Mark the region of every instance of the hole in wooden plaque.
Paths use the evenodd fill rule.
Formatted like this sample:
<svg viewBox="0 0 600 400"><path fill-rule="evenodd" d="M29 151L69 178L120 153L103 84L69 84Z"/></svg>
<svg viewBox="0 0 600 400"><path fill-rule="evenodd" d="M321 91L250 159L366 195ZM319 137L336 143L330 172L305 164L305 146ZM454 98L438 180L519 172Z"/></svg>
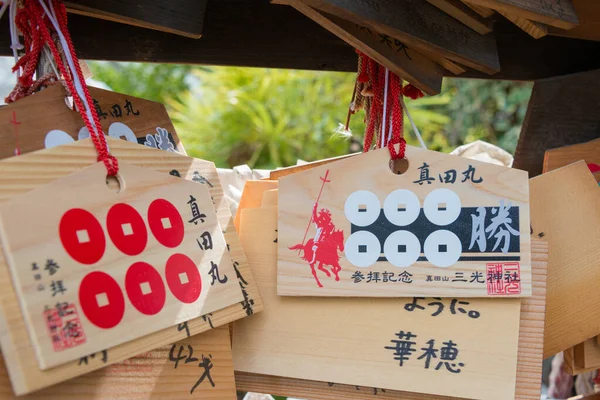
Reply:
<svg viewBox="0 0 600 400"><path fill-rule="evenodd" d="M106 179L106 184L109 190L119 193L124 190L125 186L121 179L119 175L115 176L107 176Z"/></svg>
<svg viewBox="0 0 600 400"><path fill-rule="evenodd" d="M405 158L401 158L403 159L390 159L389 166L390 170L396 175L400 175L404 173L408 170L409 166L409 161Z"/></svg>

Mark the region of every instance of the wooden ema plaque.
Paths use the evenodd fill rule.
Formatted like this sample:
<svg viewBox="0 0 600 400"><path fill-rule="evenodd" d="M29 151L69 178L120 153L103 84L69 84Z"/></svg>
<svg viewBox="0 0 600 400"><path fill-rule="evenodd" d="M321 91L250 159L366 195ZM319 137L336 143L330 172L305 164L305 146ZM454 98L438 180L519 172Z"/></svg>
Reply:
<svg viewBox="0 0 600 400"><path fill-rule="evenodd" d="M0 358L0 397L4 400L47 400L64 399L83 400L87 399L104 400L132 400L147 399L160 400L190 398L199 398L203 400L230 400L236 397L236 386L234 378L229 327L223 326L202 334L180 339L176 342L105 367L98 370L25 396L15 396L11 391L9 378L3 362ZM82 367L89 364L106 365L111 355L105 351L83 358L80 363Z"/></svg>
<svg viewBox="0 0 600 400"><path fill-rule="evenodd" d="M353 296L376 297L428 296L493 297L525 297L531 295L531 277L529 205L529 190L527 172L407 146L408 170L397 176L390 169L389 149L378 150L279 178L279 197L278 294L286 296Z"/></svg>
<svg viewBox="0 0 600 400"><path fill-rule="evenodd" d="M261 311L262 303L244 252L235 229L229 208L213 163L130 143L126 141L107 138L111 151L120 161L185 179L208 187L233 263L235 274L226 276L235 281L243 297L240 302L183 323L163 329L140 338L106 349L107 355L106 362L91 361L92 357L88 354L90 362L86 363L79 360L71 361L46 370L40 369L26 326L19 303L4 256L0 256L0 314L3 318L0 327L0 343L5 364L10 376L13 389L16 395L23 395L96 370L175 342ZM0 161L0 201L6 201L82 169L95 162L98 154L90 140L85 140ZM16 185L14 175L21 176ZM99 352L93 360L101 360Z"/></svg>
<svg viewBox="0 0 600 400"><path fill-rule="evenodd" d="M66 103L66 93L62 85L58 84L11 104L0 108L0 139L4 145L0 150L0 159L13 156L17 147L21 154L61 145L88 138L90 134L79 113L69 108ZM162 104L110 91L89 87L90 92L104 132L109 136L159 149L186 154L180 142L165 108Z"/></svg>
<svg viewBox="0 0 600 400"><path fill-rule="evenodd" d="M265 313L234 323L233 338L234 367L241 382L237 388L281 395L328 399L345 398L363 399L367 398L448 399L444 396L482 399L533 398L539 398L541 365L541 343L543 322L545 270L536 271L539 286L533 298L522 299L528 302L524 311L529 317L521 322L524 332L519 332L521 299L460 299L425 298L373 299L298 298L277 296L275 275L277 246L276 208L243 209L241 224L241 237L265 303ZM534 259L538 268L545 267L546 246L537 242ZM441 348L450 343L458 351L449 353ZM522 375L519 384L515 384L516 370ZM433 351L438 358L428 357ZM517 357L524 359L517 366ZM428 396L408 392L428 393Z"/></svg>
<svg viewBox="0 0 600 400"><path fill-rule="evenodd" d="M43 370L218 310L242 300L232 264L207 186L121 162L119 168L120 191L107 187L105 164L98 163L6 202L0 205L0 232L4 252L7 259L32 341Z"/></svg>
<svg viewBox="0 0 600 400"><path fill-rule="evenodd" d="M571 327L582 320L595 320L600 317L600 295L594 284L600 277L598 272L600 251L600 238L597 234L597 226L600 222L600 216L597 205L600 200L600 194L596 182L600 181L600 158L598 154L600 147L600 139L591 141L549 150L545 152L543 168L544 174L531 180L531 200L543 212L532 212L532 227L534 234L548 240L554 250L550 257L550 278L546 321L545 354L550 356L560 351L565 351L565 362L571 371L575 374L600 366L600 357L594 355L600 352L600 347L594 346L592 337L600 334L600 328L593 324L578 324L578 330ZM568 202L578 207L569 207L567 212L562 212L559 205Z"/></svg>

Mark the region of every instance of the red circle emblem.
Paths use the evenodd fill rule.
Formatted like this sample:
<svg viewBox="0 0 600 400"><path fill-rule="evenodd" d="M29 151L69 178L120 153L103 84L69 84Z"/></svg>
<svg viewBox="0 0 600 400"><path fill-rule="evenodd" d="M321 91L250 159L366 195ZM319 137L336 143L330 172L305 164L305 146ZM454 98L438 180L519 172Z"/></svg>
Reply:
<svg viewBox="0 0 600 400"><path fill-rule="evenodd" d="M133 256L138 255L143 252L147 244L148 234L145 224L141 216L131 205L120 203L112 206L107 215L107 231L114 245L122 252L127 255Z"/></svg>
<svg viewBox="0 0 600 400"><path fill-rule="evenodd" d="M79 208L75 208L66 212L62 217L59 226L59 236L63 246L66 251L75 261L88 265L98 262L102 257L105 251L106 245L106 241L102 227L94 215L87 211Z"/></svg>
<svg viewBox="0 0 600 400"><path fill-rule="evenodd" d="M175 248L182 242L184 235L184 226L182 218L175 206L166 200L162 199L156 199L150 205L148 211L148 222L151 230L156 239L163 245L170 248Z"/></svg>
<svg viewBox="0 0 600 400"><path fill-rule="evenodd" d="M160 275L152 266L144 262L137 262L130 266L126 274L125 283L127 294L132 304L137 310L146 315L153 315L159 313L162 309L165 303L166 297L166 293L164 284Z"/></svg>
<svg viewBox="0 0 600 400"><path fill-rule="evenodd" d="M96 271L90 273L83 278L79 288L79 299L83 312L90 322L99 327L104 329L108 329L114 327L122 320L125 310L125 303L123 294L117 282L109 275L103 272Z"/></svg>
<svg viewBox="0 0 600 400"><path fill-rule="evenodd" d="M194 303L199 297L201 292L202 286L200 273L195 263L190 258L185 255L177 253L172 255L167 261L165 273L168 286L174 296L183 303Z"/></svg>

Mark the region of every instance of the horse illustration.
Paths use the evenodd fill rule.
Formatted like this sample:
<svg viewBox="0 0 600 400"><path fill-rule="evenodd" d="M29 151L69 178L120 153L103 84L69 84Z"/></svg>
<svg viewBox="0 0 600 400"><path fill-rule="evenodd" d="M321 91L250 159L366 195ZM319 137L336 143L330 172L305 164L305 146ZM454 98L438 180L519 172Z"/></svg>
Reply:
<svg viewBox="0 0 600 400"><path fill-rule="evenodd" d="M323 287L317 275L315 265L329 277L331 277L330 271L324 266L332 266L331 272L335 275L335 280L339 282L339 272L341 269L339 262L340 257L337 251L344 252L344 235L342 230L336 230L331 219L331 214L329 210L323 209L317 214L318 203L315 204L311 221L315 223L317 230L314 239L310 239L305 243L296 245L290 248L290 250L299 250L303 251L302 259L308 262L311 268L312 273L319 287Z"/></svg>

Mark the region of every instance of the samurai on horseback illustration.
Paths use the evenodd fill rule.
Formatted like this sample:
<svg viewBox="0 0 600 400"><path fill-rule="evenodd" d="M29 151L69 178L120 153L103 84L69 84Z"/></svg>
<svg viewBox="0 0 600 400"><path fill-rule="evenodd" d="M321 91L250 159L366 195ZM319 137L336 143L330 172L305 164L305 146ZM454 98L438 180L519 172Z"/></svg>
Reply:
<svg viewBox="0 0 600 400"><path fill-rule="evenodd" d="M322 186L312 211L311 218L307 227L302 243L291 247L290 250L297 250L302 252L301 258L308 262L312 273L317 283L318 287L323 287L317 275L317 269L323 272L330 278L333 272L336 281L339 281L339 273L341 269L339 262L340 257L337 251L344 252L344 235L342 230L336 230L332 220L331 212L327 209L323 208L319 211L318 204L325 184L329 182L328 178L329 170L326 171L325 178L321 177ZM305 242L310 226L314 223L316 230L314 237ZM331 266L331 273L326 267Z"/></svg>

